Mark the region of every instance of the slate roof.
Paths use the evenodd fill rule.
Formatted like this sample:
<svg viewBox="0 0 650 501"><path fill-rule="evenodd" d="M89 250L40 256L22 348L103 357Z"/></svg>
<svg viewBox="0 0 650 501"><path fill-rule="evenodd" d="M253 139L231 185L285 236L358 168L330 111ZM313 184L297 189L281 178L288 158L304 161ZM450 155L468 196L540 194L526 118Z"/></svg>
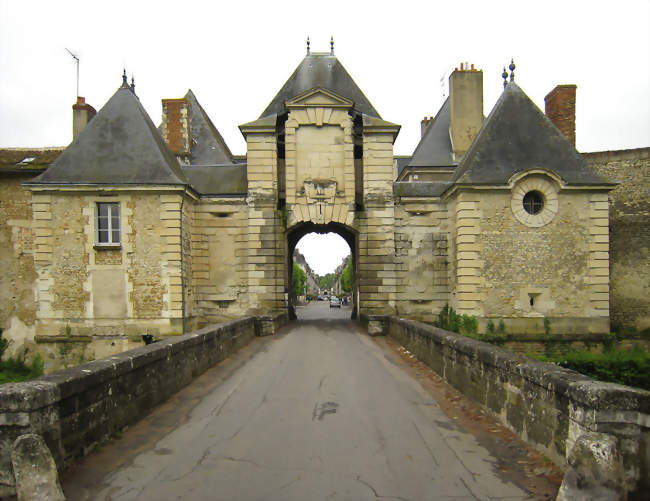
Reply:
<svg viewBox="0 0 650 501"><path fill-rule="evenodd" d="M230 196L245 195L247 192L247 166L245 163L229 164L219 165L197 166L191 165L182 167L185 174L189 180L191 185L196 191L202 195L219 195Z"/></svg>
<svg viewBox="0 0 650 501"><path fill-rule="evenodd" d="M285 112L285 102L310 89L319 88L327 89L354 102L354 107L357 111L373 117L381 118L377 112L336 57L328 53L312 53L307 55L261 115L260 119L274 114L279 115Z"/></svg>
<svg viewBox="0 0 650 501"><path fill-rule="evenodd" d="M64 151L65 147L52 147L50 148L8 148L0 149L0 172L30 172L33 174L37 174L47 169L52 162Z"/></svg>
<svg viewBox="0 0 650 501"><path fill-rule="evenodd" d="M53 162L48 170L27 184L33 185L62 184L89 185L99 184L122 185L172 185L187 184L187 180L176 159L167 146L138 99L125 81L122 85L67 149Z"/></svg>
<svg viewBox="0 0 650 501"><path fill-rule="evenodd" d="M400 176L402 172L410 162L413 158L410 156L402 156L394 155L394 160L396 161L397 167L397 177L399 177Z"/></svg>
<svg viewBox="0 0 650 501"><path fill-rule="evenodd" d="M480 130L477 136L454 173L453 181L457 184L491 184L504 185L515 173L533 169L545 169L553 171L561 177L566 183L575 185L612 184L592 170L573 146L555 126L514 82L510 82L507 86Z"/></svg>
<svg viewBox="0 0 650 501"><path fill-rule="evenodd" d="M393 194L397 197L439 197L453 184L450 182L425 182L419 181L417 182L403 181L393 183Z"/></svg>
<svg viewBox="0 0 650 501"><path fill-rule="evenodd" d="M233 156L225 141L213 123L196 98L192 90L189 89L185 97L190 103L191 108L190 121L192 141L191 154L191 164L196 165L213 165L218 164L233 163Z"/></svg>
<svg viewBox="0 0 650 501"><path fill-rule="evenodd" d="M414 167L452 167L458 164L453 160L453 153L449 130L450 124L450 99L447 98L435 117L429 125L414 152L411 160L408 165Z"/></svg>

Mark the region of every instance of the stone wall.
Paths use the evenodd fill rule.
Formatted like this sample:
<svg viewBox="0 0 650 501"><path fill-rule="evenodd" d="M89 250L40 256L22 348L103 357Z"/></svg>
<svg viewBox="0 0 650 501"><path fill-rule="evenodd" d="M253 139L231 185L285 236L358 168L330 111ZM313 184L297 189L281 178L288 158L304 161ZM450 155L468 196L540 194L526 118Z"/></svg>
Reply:
<svg viewBox="0 0 650 501"><path fill-rule="evenodd" d="M181 239L181 213L185 211L183 233L189 237L192 220L182 194L153 191L111 192L33 192L33 227L38 236L35 240L35 268L38 275L37 290L38 309L35 338L39 352L44 356L46 372L141 346L143 333L157 337L182 334L185 302L191 305L192 290L186 287L187 302L183 297L182 260L187 273L191 274L192 264L190 238ZM96 202L118 202L120 206L121 241L118 247L98 246L95 241ZM186 243L181 253L181 240Z"/></svg>
<svg viewBox="0 0 650 501"><path fill-rule="evenodd" d="M402 196L396 208L395 235L395 259L398 264L396 304L398 315L431 323L436 317L438 312L449 300L448 269L448 238L447 211L446 205L440 201L406 197Z"/></svg>
<svg viewBox="0 0 650 501"><path fill-rule="evenodd" d="M512 210L517 187L512 190L491 190L460 192L457 196L454 218L456 226L456 291L455 298L458 312L478 316L483 331L488 318L496 322L504 318L508 333L544 333L544 318L550 320L554 333L608 333L607 243L600 240L606 239L607 221L606 195L589 191L561 190L555 195L551 192L553 184L540 177L530 176L526 182L537 189L550 191L546 204L558 208L543 221L527 220L528 215L518 215Z"/></svg>
<svg viewBox="0 0 650 501"><path fill-rule="evenodd" d="M419 359L428 365L449 383L470 398L488 409L524 440L533 445L559 465L564 465L574 443L579 436L588 431L610 434L617 438L624 461L626 484L631 494L630 499L644 499L650 488L650 461L648 454L650 447L650 392L614 384L598 382L586 376L549 364L541 363L482 342L442 330L422 323L389 316L381 322L385 333L389 334Z"/></svg>
<svg viewBox="0 0 650 501"><path fill-rule="evenodd" d="M209 368L248 343L257 333L261 335L271 334L284 323L285 316L269 316L257 319L250 317L218 325L213 325L192 333L166 340L51 374L30 382L0 385L0 498L12 495L14 482L9 455L12 443L18 436L28 433L36 433L44 438L54 457L59 469L66 467L76 458L87 454L97 445L108 440L125 426L142 418L156 406Z"/></svg>
<svg viewBox="0 0 650 501"><path fill-rule="evenodd" d="M18 355L26 345L30 345L34 341L36 313L37 306L34 291L37 276L34 264L34 237L32 226L31 193L23 189L21 184L32 177L18 174L5 174L0 185L0 271L0 327L3 331L3 337L12 341L7 354Z"/></svg>
<svg viewBox="0 0 650 501"><path fill-rule="evenodd" d="M194 290L194 303L193 310L198 320L198 324L213 323L243 317L246 312L246 299L248 271L247 267L248 235L246 226L247 222L245 202L242 198L211 198L201 200L194 206L194 223L192 235L192 249L193 267L191 277Z"/></svg>
<svg viewBox="0 0 650 501"><path fill-rule="evenodd" d="M642 330L650 327L650 147L631 150L597 152L583 154L589 165L611 180L621 183L610 194L609 200L610 214L610 312L613 325Z"/></svg>

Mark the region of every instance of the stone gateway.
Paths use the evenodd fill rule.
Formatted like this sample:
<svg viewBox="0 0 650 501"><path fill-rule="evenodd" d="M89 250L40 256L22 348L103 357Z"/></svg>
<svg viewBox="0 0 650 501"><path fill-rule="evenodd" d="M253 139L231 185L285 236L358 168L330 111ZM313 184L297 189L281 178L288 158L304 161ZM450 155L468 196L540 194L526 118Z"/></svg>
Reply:
<svg viewBox="0 0 650 501"><path fill-rule="evenodd" d="M649 180L647 150L635 150L638 162L622 177L623 167L578 153L575 148L575 87L561 86L546 98L553 116L546 116L511 78L488 117L483 116L483 72L462 65L450 75L450 94L435 117L422 121L422 139L411 157L394 156L393 144L401 126L383 119L332 52L308 53L259 118L239 126L247 145L246 157L234 156L191 90L181 99L163 99L163 123L156 128L124 75L123 83L98 113L81 98L75 106L75 139L65 150L1 150L0 260L4 263L0 325L15 350L25 346L44 355L47 370L116 353L142 344L142 336L164 337L182 334L211 323L248 316L292 314L290 292L293 250L301 237L310 232L336 232L350 244L354 272L353 315L372 321L378 316L392 315L432 322L447 303L460 313L476 317L483 332L489 321L503 321L509 334L543 334L550 321L554 333L581 336L610 332L610 304L622 305L616 317L640 329L648 327L648 260L631 299L609 271L630 272L630 266L610 261L610 202L625 212L629 207L608 198L620 179ZM638 233L633 247L621 252L627 262L647 254L648 233ZM640 227L647 226L647 191L633 205Z"/></svg>

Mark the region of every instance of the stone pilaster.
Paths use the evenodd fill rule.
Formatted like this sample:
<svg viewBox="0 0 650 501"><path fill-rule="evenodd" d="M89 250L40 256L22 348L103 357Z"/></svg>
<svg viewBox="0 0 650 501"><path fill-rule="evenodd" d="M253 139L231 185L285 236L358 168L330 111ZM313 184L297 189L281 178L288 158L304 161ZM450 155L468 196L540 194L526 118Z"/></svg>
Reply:
<svg viewBox="0 0 650 501"><path fill-rule="evenodd" d="M598 317L609 317L609 214L608 195L604 193L598 193L590 196L589 201L590 205L589 258L589 274L586 281L590 292L590 299L591 315Z"/></svg>
<svg viewBox="0 0 650 501"><path fill-rule="evenodd" d="M479 206L479 195L475 193L462 193L458 194L454 210L456 237L455 257L456 267L455 286L456 294L453 302L458 313L479 316L483 314L482 302L483 298L480 290L483 281L482 272L484 261L480 259L480 250L478 239L480 232L480 223L482 215Z"/></svg>

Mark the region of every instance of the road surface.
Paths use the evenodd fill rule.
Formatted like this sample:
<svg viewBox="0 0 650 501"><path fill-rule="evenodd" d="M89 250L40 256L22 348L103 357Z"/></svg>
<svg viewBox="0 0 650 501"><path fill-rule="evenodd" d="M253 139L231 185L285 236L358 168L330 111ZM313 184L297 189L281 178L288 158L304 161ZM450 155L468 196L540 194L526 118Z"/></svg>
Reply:
<svg viewBox="0 0 650 501"><path fill-rule="evenodd" d="M329 308L328 302L317 302L297 310L299 319L274 337L259 338L235 355L207 373L110 444L91 454L64 475L62 481L68 500L160 501L169 500L444 500L533 499L526 492L498 475L495 460L474 438L449 418L423 388L349 317L349 308Z"/></svg>

